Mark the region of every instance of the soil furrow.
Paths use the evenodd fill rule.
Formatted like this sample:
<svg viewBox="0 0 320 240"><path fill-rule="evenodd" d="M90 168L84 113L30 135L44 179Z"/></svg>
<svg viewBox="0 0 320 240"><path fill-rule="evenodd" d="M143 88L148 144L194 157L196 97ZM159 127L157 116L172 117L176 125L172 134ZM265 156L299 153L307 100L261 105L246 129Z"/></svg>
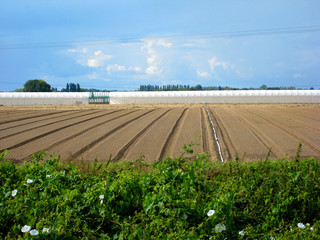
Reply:
<svg viewBox="0 0 320 240"><path fill-rule="evenodd" d="M37 129L41 127L48 127L48 126L69 120L75 119L81 117L90 115L102 111L97 111L97 112L82 114L78 116L75 116L61 119L61 120L56 121L41 125L36 126L31 128L25 129L21 131L13 133L10 134L3 137L0 137L0 141L1 140L5 138L11 137L19 134L31 131L35 129ZM114 110L113 112L109 112L109 113L98 116L97 117L97 118L105 116L114 112L115 112ZM50 120L52 120L51 118Z"/></svg>
<svg viewBox="0 0 320 240"><path fill-rule="evenodd" d="M203 152L207 152L208 154L209 150L208 133L207 128L205 124L205 117L203 108L201 108L201 128L202 136L201 134L202 138L202 148Z"/></svg>
<svg viewBox="0 0 320 240"><path fill-rule="evenodd" d="M64 111L60 111L56 112L50 112L45 114L41 114L33 116L25 117L13 120L5 121L0 122L0 125L5 124L12 122L16 122L21 121L28 119L36 118L46 116L57 114L62 112Z"/></svg>
<svg viewBox="0 0 320 240"><path fill-rule="evenodd" d="M87 128L68 137L64 138L61 140L56 142L45 148L44 147L44 151L49 151L53 148L63 143L73 139L74 138L90 131L98 127L102 126L102 125L115 120L133 113L137 111L136 109L135 111L127 112L126 113L115 117L102 122L93 126ZM118 110L111 112L113 113L121 111L122 110ZM29 157L28 155L27 159Z"/></svg>
<svg viewBox="0 0 320 240"><path fill-rule="evenodd" d="M138 156L144 155L145 162L151 163L159 160L159 157L162 150L161 146L165 146L164 145L171 130L180 114L183 110L183 108L174 108L170 111L162 118L149 128L147 132L135 143L134 147L128 152L126 156L126 160L132 161L136 160ZM121 139L127 139L122 136L118 136L120 137L118 141L121 141ZM109 139L109 143L111 143L111 139Z"/></svg>
<svg viewBox="0 0 320 240"><path fill-rule="evenodd" d="M186 113L188 109L187 108L183 109L183 110L173 126L167 138L163 147L162 146L162 150L158 159L163 159L167 156L167 152L171 152L169 150L169 148L173 146L174 142L175 142L177 133L176 132L183 119L185 118Z"/></svg>
<svg viewBox="0 0 320 240"><path fill-rule="evenodd" d="M275 123L274 121L267 118L251 111L245 110L243 111L245 111L260 118L274 126L285 132L294 138L302 142L303 146L304 144L306 145L315 152L320 155L320 150L315 146L308 141L309 140L305 138L296 134L291 130L282 126L282 125Z"/></svg>
<svg viewBox="0 0 320 240"><path fill-rule="evenodd" d="M166 111L156 118L144 128L136 135L124 146L122 148L112 160L113 161L118 161L125 157L128 152L133 148L135 144L142 136L144 134L149 130L152 125L153 125L168 113L171 109L166 110Z"/></svg>
<svg viewBox="0 0 320 240"><path fill-rule="evenodd" d="M70 127L81 124L81 123L91 121L89 120L95 119L98 117L96 116L90 118L86 118L82 120L57 128L54 129L50 131L45 132L39 135L32 137L31 137L26 140L10 146L2 149L0 151L1 152L7 149L8 150L9 150L20 147L31 142L47 136L54 133L58 132ZM101 117L109 114L110 113L106 114L98 115Z"/></svg>
<svg viewBox="0 0 320 240"><path fill-rule="evenodd" d="M268 152L271 147L271 157L276 158L280 158L284 156L286 154L281 150L280 150L276 144L261 131L257 128L253 126L250 122L244 119L240 114L233 111L233 112L236 116L236 117L243 125L247 127L250 132L263 144Z"/></svg>
<svg viewBox="0 0 320 240"><path fill-rule="evenodd" d="M218 147L215 139L214 132L212 128L208 114L206 111L205 107L203 107L201 112L202 130L202 136L206 135L206 139L207 151L209 155L210 155L212 160L216 161L220 159L220 156ZM212 114L209 110L209 115L210 113L212 118Z"/></svg>
<svg viewBox="0 0 320 240"><path fill-rule="evenodd" d="M88 144L87 145L76 152L72 154L72 158L77 158L86 151L87 151L92 148L101 141L108 137L122 128L131 123L152 112L156 110L154 109L152 109L143 114L129 120L115 128L114 128L93 141Z"/></svg>
<svg viewBox="0 0 320 240"><path fill-rule="evenodd" d="M238 153L237 152L232 142L226 127L223 122L220 118L218 114L211 108L209 108L209 112L210 112L213 119L213 121L217 124L215 124L219 141L221 145L221 150L225 160L229 160L227 161L233 160L234 156ZM216 151L218 151L218 150L216 147Z"/></svg>
<svg viewBox="0 0 320 240"><path fill-rule="evenodd" d="M10 126L5 128L2 128L2 130L7 130L28 125L31 124L32 124L44 121L49 119L53 119L65 116L66 115L70 115L68 114L73 115L78 113L81 111L77 111L71 110L73 111L65 111L61 112L64 113L64 114L57 116L54 117L50 116L34 121L31 120L30 122L28 121L24 122L26 123L18 124L7 124L12 126ZM92 112L95 113L99 111L94 111L96 112ZM71 114L69 113L72 112Z"/></svg>

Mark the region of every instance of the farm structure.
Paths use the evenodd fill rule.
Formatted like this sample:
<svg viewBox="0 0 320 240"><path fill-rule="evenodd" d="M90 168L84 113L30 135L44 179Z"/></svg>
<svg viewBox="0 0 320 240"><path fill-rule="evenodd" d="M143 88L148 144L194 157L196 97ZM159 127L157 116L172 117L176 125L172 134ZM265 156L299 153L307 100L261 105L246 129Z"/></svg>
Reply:
<svg viewBox="0 0 320 240"><path fill-rule="evenodd" d="M0 93L0 105L39 105L48 104L52 105L61 104L95 104L99 103L122 104L188 104L211 103L320 103L320 90L229 90L227 91L176 91L132 92L92 92L76 93L70 92L66 93L62 92L44 93L22 92L10 93L4 92Z"/></svg>
<svg viewBox="0 0 320 240"><path fill-rule="evenodd" d="M299 105L295 104L240 104L236 105L218 104L208 104L207 106L201 105L156 105L133 106L124 105L118 108L107 105L103 108L88 108L84 109L76 108L67 110L61 109L34 110L30 109L20 110L8 107L0 110L0 151L10 150L8 158L20 162L29 158L33 153L44 150L51 154L60 154L62 159L91 160L97 159L103 161L110 157L114 161L132 161L144 155L147 162L157 161L170 155L176 157L180 155L184 145L192 141L198 144L193 148L195 153L207 152L213 160L220 160L216 139L208 115L212 118L220 145L222 154L225 161L237 159L246 160L255 160L267 158L274 159L287 157L292 158L296 157L299 142L302 146L300 156L320 158L320 106L316 104Z"/></svg>

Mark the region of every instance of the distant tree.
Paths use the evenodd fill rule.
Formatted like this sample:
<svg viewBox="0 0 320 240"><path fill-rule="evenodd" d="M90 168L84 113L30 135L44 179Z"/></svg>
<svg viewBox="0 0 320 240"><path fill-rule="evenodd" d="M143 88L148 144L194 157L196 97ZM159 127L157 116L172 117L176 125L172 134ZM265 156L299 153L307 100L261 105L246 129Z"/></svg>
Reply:
<svg viewBox="0 0 320 240"><path fill-rule="evenodd" d="M267 89L267 86L264 84L260 86L260 89L265 90Z"/></svg>
<svg viewBox="0 0 320 240"><path fill-rule="evenodd" d="M79 92L81 92L80 84L78 82L77 84L76 91Z"/></svg>
<svg viewBox="0 0 320 240"><path fill-rule="evenodd" d="M19 89L15 89L14 92L24 92L24 88L17 88Z"/></svg>
<svg viewBox="0 0 320 240"><path fill-rule="evenodd" d="M70 90L69 84L67 82L66 88L66 92L69 92Z"/></svg>
<svg viewBox="0 0 320 240"><path fill-rule="evenodd" d="M45 81L41 79L36 79L34 80L30 80L25 83L24 88L24 92L50 92L52 91L51 88L50 84L49 84Z"/></svg>

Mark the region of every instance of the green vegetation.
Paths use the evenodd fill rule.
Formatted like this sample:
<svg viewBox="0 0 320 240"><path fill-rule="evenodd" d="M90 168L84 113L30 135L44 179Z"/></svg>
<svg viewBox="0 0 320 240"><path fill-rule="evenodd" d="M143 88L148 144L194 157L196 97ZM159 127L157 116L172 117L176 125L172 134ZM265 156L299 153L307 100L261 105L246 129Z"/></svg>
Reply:
<svg viewBox="0 0 320 240"><path fill-rule="evenodd" d="M140 85L138 91L191 91L212 90L294 90L297 88L293 87L268 87L264 84L259 88L237 88L225 86L204 86L204 87L200 85L199 84L195 86L183 85L165 85L161 86L157 85L152 85L148 84L150 85Z"/></svg>
<svg viewBox="0 0 320 240"><path fill-rule="evenodd" d="M51 86L45 81L41 79L34 79L36 80L31 80L27 81L24 85L23 91L26 92L51 92Z"/></svg>
<svg viewBox="0 0 320 240"><path fill-rule="evenodd" d="M206 154L189 157L193 152L190 144L185 146L184 151L178 159L167 158L152 164L146 164L143 155L134 162L111 163L109 159L106 163L61 162L58 157L48 156L43 152L33 155L32 160L21 165L17 165L6 159L6 152L0 155L0 238L7 239L80 239L227 239L320 239L320 161L313 159L299 159L299 153L295 160L280 159L276 161L264 160L248 163L237 161L225 163L211 162Z"/></svg>

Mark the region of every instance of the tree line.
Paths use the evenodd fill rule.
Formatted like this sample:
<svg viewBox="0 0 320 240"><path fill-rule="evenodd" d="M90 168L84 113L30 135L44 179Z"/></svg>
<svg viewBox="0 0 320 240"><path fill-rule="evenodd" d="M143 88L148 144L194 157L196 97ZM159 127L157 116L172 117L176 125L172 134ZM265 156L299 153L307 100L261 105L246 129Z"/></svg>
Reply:
<svg viewBox="0 0 320 240"><path fill-rule="evenodd" d="M36 79L32 80L29 80L25 83L23 88L21 88L15 89L15 92L59 92L58 89L53 87L44 80L40 79ZM101 90L92 88L88 89L84 88L81 88L79 83L67 83L65 88L62 88L60 92L105 92L108 90Z"/></svg>
<svg viewBox="0 0 320 240"><path fill-rule="evenodd" d="M163 86L157 85L152 85L148 84L150 85L140 85L138 89L138 91L192 91L213 90L295 90L296 88L292 86L290 87L267 87L264 83L261 87L257 88L237 88L225 86L203 86L199 85L199 84L195 86L183 85L161 85ZM312 89L314 88L309 88Z"/></svg>

